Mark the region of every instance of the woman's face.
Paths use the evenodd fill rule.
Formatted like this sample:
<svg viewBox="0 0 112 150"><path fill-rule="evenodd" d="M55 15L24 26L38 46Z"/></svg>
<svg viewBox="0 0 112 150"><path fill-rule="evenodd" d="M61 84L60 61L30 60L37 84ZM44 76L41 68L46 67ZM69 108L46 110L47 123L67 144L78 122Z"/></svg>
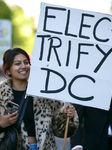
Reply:
<svg viewBox="0 0 112 150"><path fill-rule="evenodd" d="M27 80L29 76L30 69L30 65L26 56L22 54L19 54L15 56L12 66L10 68L9 72L11 75L13 81L16 80Z"/></svg>

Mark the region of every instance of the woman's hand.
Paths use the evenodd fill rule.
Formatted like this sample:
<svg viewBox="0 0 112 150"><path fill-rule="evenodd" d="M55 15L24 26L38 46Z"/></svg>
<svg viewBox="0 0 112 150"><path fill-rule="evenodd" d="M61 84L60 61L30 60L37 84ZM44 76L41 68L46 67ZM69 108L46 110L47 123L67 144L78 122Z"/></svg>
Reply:
<svg viewBox="0 0 112 150"><path fill-rule="evenodd" d="M68 117L73 118L75 115L75 109L73 105L68 106L70 105L66 105L64 109L64 112Z"/></svg>
<svg viewBox="0 0 112 150"><path fill-rule="evenodd" d="M13 113L8 115L4 115L4 111L1 112L0 126L3 128L5 128L15 123L17 119L18 115L18 112L17 111Z"/></svg>

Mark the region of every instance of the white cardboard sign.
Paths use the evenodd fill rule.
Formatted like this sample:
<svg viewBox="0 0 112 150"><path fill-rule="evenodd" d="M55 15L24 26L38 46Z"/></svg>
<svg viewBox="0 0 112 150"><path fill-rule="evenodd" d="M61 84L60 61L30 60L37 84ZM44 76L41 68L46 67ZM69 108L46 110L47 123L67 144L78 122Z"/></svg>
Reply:
<svg viewBox="0 0 112 150"><path fill-rule="evenodd" d="M41 3L40 19L39 20L37 32L35 38L34 46L32 56L31 70L29 80L27 92L28 95L32 95L50 98L83 105L103 109L108 110L110 103L111 99L112 81L112 70L111 72L112 64L112 16L110 15L87 11L70 8L43 3Z"/></svg>

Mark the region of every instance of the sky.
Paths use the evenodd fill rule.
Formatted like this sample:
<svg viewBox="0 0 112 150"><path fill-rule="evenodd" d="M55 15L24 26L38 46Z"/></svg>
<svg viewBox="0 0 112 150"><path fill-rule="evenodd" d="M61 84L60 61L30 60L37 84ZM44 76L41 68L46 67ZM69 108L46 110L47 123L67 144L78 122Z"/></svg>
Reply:
<svg viewBox="0 0 112 150"><path fill-rule="evenodd" d="M57 5L68 7L79 9L83 9L84 10L97 12L109 14L112 3L112 0L42 0L44 1L40 0L3 0L6 2L11 5L15 5L14 4L18 5L22 7L26 14L26 15L30 16L34 16L36 24L37 26L38 24L40 10L40 6L41 2Z"/></svg>

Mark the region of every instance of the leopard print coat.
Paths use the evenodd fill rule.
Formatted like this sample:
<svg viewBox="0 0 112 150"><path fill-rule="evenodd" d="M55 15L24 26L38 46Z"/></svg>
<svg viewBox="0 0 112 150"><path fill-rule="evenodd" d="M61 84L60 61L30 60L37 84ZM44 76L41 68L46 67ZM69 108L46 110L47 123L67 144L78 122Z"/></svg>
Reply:
<svg viewBox="0 0 112 150"><path fill-rule="evenodd" d="M35 129L37 142L37 149L40 150L57 150L57 148L55 140L55 136L62 138L64 137L65 128L66 124L66 119L67 119L66 115L63 114L63 108L64 104L60 101L53 100L44 98L37 97L33 97L33 105L35 125ZM9 101L13 101L14 98L11 86L11 80L7 80L0 84L0 114L3 109L5 108L2 106L6 106L7 102ZM25 128L24 122L22 122L21 126L21 130L18 136L18 146L17 150L30 150L27 132ZM69 137L75 134L76 131L78 126L78 116L76 111L75 116L75 117L69 120L68 130L68 134L67 136ZM0 139L3 138L4 134L4 132L0 133Z"/></svg>

